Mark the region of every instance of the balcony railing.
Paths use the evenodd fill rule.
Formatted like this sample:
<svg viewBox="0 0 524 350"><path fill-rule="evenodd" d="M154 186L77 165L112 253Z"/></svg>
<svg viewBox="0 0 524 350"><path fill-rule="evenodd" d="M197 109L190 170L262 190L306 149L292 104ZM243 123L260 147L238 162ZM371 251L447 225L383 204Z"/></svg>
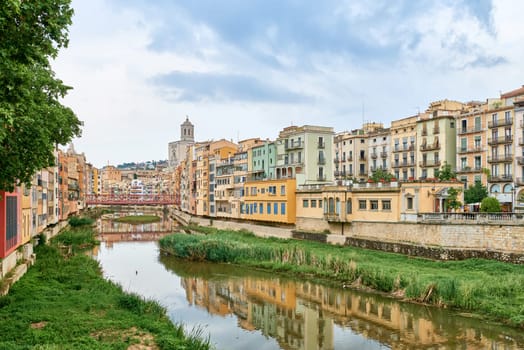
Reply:
<svg viewBox="0 0 524 350"><path fill-rule="evenodd" d="M360 156L359 159L359 161L366 161L367 160L366 157L364 157Z"/></svg>
<svg viewBox="0 0 524 350"><path fill-rule="evenodd" d="M360 173L359 171L359 176L363 177L361 176L367 176L368 175L367 171L361 171Z"/></svg>
<svg viewBox="0 0 524 350"><path fill-rule="evenodd" d="M480 167L472 167L467 166L457 169L457 173L475 173L482 172L482 168Z"/></svg>
<svg viewBox="0 0 524 350"><path fill-rule="evenodd" d="M348 222L347 218L345 218L343 214L335 213L324 213L324 219L329 222Z"/></svg>
<svg viewBox="0 0 524 350"><path fill-rule="evenodd" d="M513 118L503 118L505 119L501 119L490 121L488 121L488 128L502 127L503 126L512 125L513 123Z"/></svg>
<svg viewBox="0 0 524 350"><path fill-rule="evenodd" d="M488 138L488 144L490 145L503 144L507 143L511 143L513 142L513 138L512 135L503 135L505 136L501 136L493 138Z"/></svg>
<svg viewBox="0 0 524 350"><path fill-rule="evenodd" d="M458 134L462 135L463 134L467 134L481 132L486 130L480 127L474 127L472 128L461 128L458 130Z"/></svg>
<svg viewBox="0 0 524 350"><path fill-rule="evenodd" d="M484 150L482 147L478 146L470 148L462 148L462 147L457 149L457 152L458 154L473 153L483 152Z"/></svg>
<svg viewBox="0 0 524 350"><path fill-rule="evenodd" d="M424 152L429 151L435 150L439 150L440 148L440 144L436 143L438 144L430 144L422 145L420 146L420 150Z"/></svg>
<svg viewBox="0 0 524 350"><path fill-rule="evenodd" d="M505 155L500 155L492 156L488 156L488 160L487 158L488 163L508 163L513 161L513 155L511 154L507 154Z"/></svg>
<svg viewBox="0 0 524 350"><path fill-rule="evenodd" d="M340 158L336 157L334 159L334 163L339 163L340 162Z"/></svg>
<svg viewBox="0 0 524 350"><path fill-rule="evenodd" d="M325 142L318 142L318 148L325 148Z"/></svg>
<svg viewBox="0 0 524 350"><path fill-rule="evenodd" d="M428 160L426 161L422 161L419 163L420 167L434 167L442 165L440 160Z"/></svg>
<svg viewBox="0 0 524 350"><path fill-rule="evenodd" d="M427 136L427 133L428 135L427 129L423 129L421 133L422 136Z"/></svg>
<svg viewBox="0 0 524 350"><path fill-rule="evenodd" d="M524 138L519 138L519 146L524 146Z"/></svg>
<svg viewBox="0 0 524 350"><path fill-rule="evenodd" d="M370 169L373 173L374 172L378 170L388 171L388 168L387 167L379 166L371 166Z"/></svg>
<svg viewBox="0 0 524 350"><path fill-rule="evenodd" d="M303 141L293 141L295 142L291 142L285 145L285 149L288 150L296 149L300 149L304 147L304 145Z"/></svg>
<svg viewBox="0 0 524 350"><path fill-rule="evenodd" d="M373 159L377 159L378 155L377 153L373 152L370 154L370 157Z"/></svg>
<svg viewBox="0 0 524 350"><path fill-rule="evenodd" d="M319 175L321 174L317 175L317 181L326 181L326 175Z"/></svg>
<svg viewBox="0 0 524 350"><path fill-rule="evenodd" d="M440 129L439 127L435 127L434 129L433 127L433 134L435 135L440 133Z"/></svg>
<svg viewBox="0 0 524 350"><path fill-rule="evenodd" d="M491 175L488 181L489 182L493 183L494 182L512 182L513 180L513 175L511 174L506 174L502 175Z"/></svg>
<svg viewBox="0 0 524 350"><path fill-rule="evenodd" d="M335 177L345 177L346 175L346 171L335 171L334 173Z"/></svg>
<svg viewBox="0 0 524 350"><path fill-rule="evenodd" d="M386 152L381 152L380 155L381 158L388 158L388 153Z"/></svg>
<svg viewBox="0 0 524 350"><path fill-rule="evenodd" d="M317 160L317 164L320 165L325 165L326 163L326 159L324 158L318 158Z"/></svg>
<svg viewBox="0 0 524 350"><path fill-rule="evenodd" d="M516 157L517 161L517 164L520 165L524 165L524 157Z"/></svg>

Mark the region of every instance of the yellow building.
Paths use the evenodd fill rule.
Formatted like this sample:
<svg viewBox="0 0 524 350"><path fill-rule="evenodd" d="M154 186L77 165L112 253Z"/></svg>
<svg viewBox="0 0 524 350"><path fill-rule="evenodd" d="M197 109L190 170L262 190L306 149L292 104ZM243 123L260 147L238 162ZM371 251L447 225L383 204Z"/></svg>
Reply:
<svg viewBox="0 0 524 350"><path fill-rule="evenodd" d="M349 186L301 187L296 194L296 226L298 230L315 231L329 231L333 233L348 234L351 222L417 222L418 214L423 213L443 212L446 208L449 188L463 188L463 184L458 182L407 182L403 183L394 182L390 183L365 183Z"/></svg>
<svg viewBox="0 0 524 350"><path fill-rule="evenodd" d="M31 193L30 189L26 185L22 185L21 188L22 197L21 205L22 217L21 240L22 245L29 242L32 236L32 212Z"/></svg>
<svg viewBox="0 0 524 350"><path fill-rule="evenodd" d="M410 179L415 179L416 173L416 156L417 122L419 116L418 115L393 121L392 120L390 130L391 134L390 138L391 142L390 146L391 154L390 164L392 168L392 172L396 179L402 181L406 181Z"/></svg>
<svg viewBox="0 0 524 350"><path fill-rule="evenodd" d="M250 181L246 183L244 188L245 192L244 202L241 208L241 219L270 222L276 222L288 224L294 224L296 215L296 199L295 195L296 183L296 179L276 179L272 180Z"/></svg>

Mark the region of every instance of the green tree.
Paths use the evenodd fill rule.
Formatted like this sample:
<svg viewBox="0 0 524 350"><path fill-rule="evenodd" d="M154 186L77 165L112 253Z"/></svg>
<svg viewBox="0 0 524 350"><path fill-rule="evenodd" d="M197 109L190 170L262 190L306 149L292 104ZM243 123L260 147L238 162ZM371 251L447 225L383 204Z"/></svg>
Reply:
<svg viewBox="0 0 524 350"><path fill-rule="evenodd" d="M53 152L57 144L66 145L73 137L81 135L81 123L70 108L64 106L60 102L70 88L56 77L50 66L50 59L56 58L59 50L68 45L68 30L73 12L70 6L70 0L27 1L19 0L3 0L0 9L0 190L12 191L17 184L30 183L32 177L37 170L54 164Z"/></svg>
<svg viewBox="0 0 524 350"><path fill-rule="evenodd" d="M481 213L482 212L501 212L501 207L500 203L497 198L493 197L487 197L482 200L480 208Z"/></svg>
<svg viewBox="0 0 524 350"><path fill-rule="evenodd" d="M451 165L446 162L445 161L441 169L437 170L435 176L441 181L449 181L452 179L456 178L456 174L457 173L452 170Z"/></svg>
<svg viewBox="0 0 524 350"><path fill-rule="evenodd" d="M462 205L462 204L463 203L458 200L458 195L460 194L461 190L461 189L450 187L447 192L448 193L448 197L446 202L448 208L455 210L459 209Z"/></svg>
<svg viewBox="0 0 524 350"><path fill-rule="evenodd" d="M466 204L473 203L479 203L485 198L488 196L488 191L486 187L479 181L477 181L474 185L470 185L468 189L464 191L464 200Z"/></svg>
<svg viewBox="0 0 524 350"><path fill-rule="evenodd" d="M387 182L390 182L393 177L393 175L389 173L385 170L381 168L376 169L373 173L369 178L375 182L379 182L379 181L383 180Z"/></svg>

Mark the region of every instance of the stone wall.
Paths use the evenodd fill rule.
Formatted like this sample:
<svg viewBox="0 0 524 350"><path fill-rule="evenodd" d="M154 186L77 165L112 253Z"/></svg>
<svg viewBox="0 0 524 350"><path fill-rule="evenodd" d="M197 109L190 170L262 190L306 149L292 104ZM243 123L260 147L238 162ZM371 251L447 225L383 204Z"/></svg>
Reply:
<svg viewBox="0 0 524 350"><path fill-rule="evenodd" d="M214 227L218 229L227 230L240 230L244 229L252 232L256 235L262 237L271 237L288 238L292 238L291 229L278 227L259 225L250 223L222 220L217 219L213 218L205 218L193 216L191 219L191 223L197 224L201 226L210 226Z"/></svg>

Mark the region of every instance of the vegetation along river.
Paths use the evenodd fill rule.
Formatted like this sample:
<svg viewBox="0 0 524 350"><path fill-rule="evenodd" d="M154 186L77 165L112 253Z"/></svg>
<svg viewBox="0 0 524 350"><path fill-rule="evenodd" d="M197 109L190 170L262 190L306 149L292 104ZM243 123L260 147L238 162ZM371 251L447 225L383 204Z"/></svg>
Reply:
<svg viewBox="0 0 524 350"><path fill-rule="evenodd" d="M189 262L160 254L156 240L162 233L153 234L150 226L134 227L131 233L123 233L124 226L117 226L119 234L107 233L102 236L103 242L95 252L106 277L122 285L124 289L158 301L165 306L172 321L183 323L188 331L199 332L205 337L209 336L212 344L218 349L418 349L524 349L524 335L518 330L459 315L447 310L404 303L377 295L340 288L335 288L231 265Z"/></svg>

